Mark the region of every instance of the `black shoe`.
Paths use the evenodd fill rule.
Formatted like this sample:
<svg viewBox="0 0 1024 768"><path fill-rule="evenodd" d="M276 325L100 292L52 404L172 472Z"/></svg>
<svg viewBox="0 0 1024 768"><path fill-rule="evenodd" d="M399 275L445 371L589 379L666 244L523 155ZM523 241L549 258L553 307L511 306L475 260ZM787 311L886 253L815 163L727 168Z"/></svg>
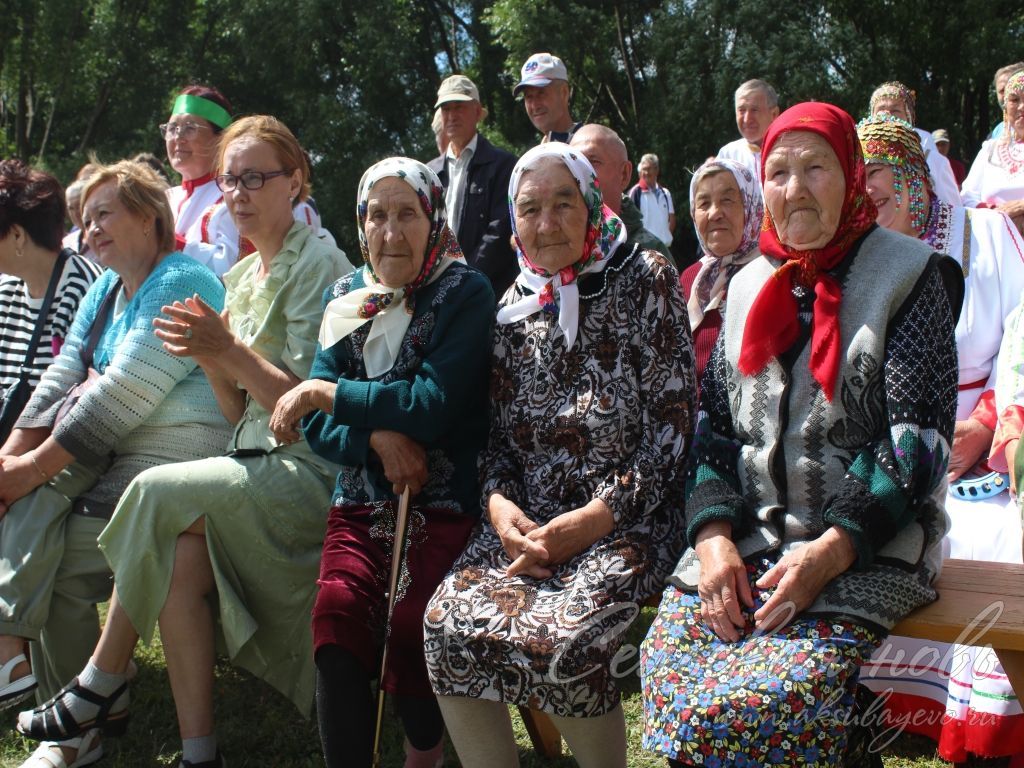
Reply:
<svg viewBox="0 0 1024 768"><path fill-rule="evenodd" d="M179 768L226 768L226 761L221 753L218 751L214 759L212 760L195 763L182 759L179 765Z"/></svg>

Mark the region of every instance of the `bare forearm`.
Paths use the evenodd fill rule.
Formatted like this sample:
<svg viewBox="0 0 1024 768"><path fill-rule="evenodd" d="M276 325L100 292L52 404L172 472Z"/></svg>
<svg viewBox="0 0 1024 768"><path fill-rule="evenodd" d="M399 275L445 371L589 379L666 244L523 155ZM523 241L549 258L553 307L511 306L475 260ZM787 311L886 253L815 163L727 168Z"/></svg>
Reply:
<svg viewBox="0 0 1024 768"><path fill-rule="evenodd" d="M703 525L698 531L695 540L698 547L702 543L707 540L721 536L731 540L732 526L730 522L722 520L714 520Z"/></svg>
<svg viewBox="0 0 1024 768"><path fill-rule="evenodd" d="M75 457L58 443L51 435L31 452L31 457L38 469L50 479L70 464L75 461Z"/></svg>
<svg viewBox="0 0 1024 768"><path fill-rule="evenodd" d="M606 503L600 499L593 499L586 505L571 512L566 513L564 523L569 525L575 532L573 538L577 543L572 554L578 554L586 550L596 542L613 532L615 526L613 513Z"/></svg>
<svg viewBox="0 0 1024 768"><path fill-rule="evenodd" d="M841 527L833 525L822 534L818 540L827 550L828 556L824 561L832 566L831 579L849 569L857 561L857 553L852 536Z"/></svg>
<svg viewBox="0 0 1024 768"><path fill-rule="evenodd" d="M277 367L257 354L252 350L236 339L217 363L226 376L234 378L239 388L243 389L267 411L273 412L279 397L299 383L300 379L293 374Z"/></svg>
<svg viewBox="0 0 1024 768"><path fill-rule="evenodd" d="M245 407L245 392L239 388L236 380L229 375L219 366L211 362L203 361L199 363L205 372L219 407L226 420L232 424L237 424L243 416Z"/></svg>
<svg viewBox="0 0 1024 768"><path fill-rule="evenodd" d="M336 390L336 386L330 382L322 380L309 380L307 383L308 388L305 394L307 398L307 402L311 409L316 409L328 414L332 414L334 407L334 399ZM374 447L372 435L371 437L371 447Z"/></svg>
<svg viewBox="0 0 1024 768"><path fill-rule="evenodd" d="M5 443L0 449L0 455L7 455L20 456L42 444L50 434L50 430L42 427L22 429L13 430Z"/></svg>

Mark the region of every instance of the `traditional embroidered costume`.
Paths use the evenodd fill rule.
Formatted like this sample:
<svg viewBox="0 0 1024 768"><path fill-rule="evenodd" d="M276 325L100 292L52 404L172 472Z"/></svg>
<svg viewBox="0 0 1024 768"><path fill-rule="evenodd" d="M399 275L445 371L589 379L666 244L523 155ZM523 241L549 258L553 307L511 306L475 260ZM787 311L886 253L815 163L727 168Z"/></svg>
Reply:
<svg viewBox="0 0 1024 768"><path fill-rule="evenodd" d="M893 116L879 115L861 122L858 128L866 163L885 163L892 166L897 189L896 206L909 205L912 225L919 238L935 251L952 256L960 266L965 282L964 302L956 327L959 378L957 420L973 417L992 429L996 428L996 409L992 402L997 382L996 363L1004 333L1024 290L1024 242L1007 217L998 212L948 205L935 197L920 145L909 124ZM864 685L883 696L888 716L895 722L907 721L906 730L927 735L938 742L941 757L962 763L969 753L991 757L1024 752L1024 713L992 649L890 637L862 672ZM1016 504L1010 499L1007 484L1004 492L982 499L964 498L952 487L944 500L951 525L944 542L947 557L1021 563L1021 526ZM1002 451L993 452L1000 463Z"/></svg>
<svg viewBox="0 0 1024 768"><path fill-rule="evenodd" d="M1012 127L1008 126L1002 137L986 140L971 166L962 188L963 202L969 206L994 207L1002 203L1024 199L1024 136L1016 135ZM1004 98L1012 93L1024 96L1024 72L1017 72L1007 82Z"/></svg>

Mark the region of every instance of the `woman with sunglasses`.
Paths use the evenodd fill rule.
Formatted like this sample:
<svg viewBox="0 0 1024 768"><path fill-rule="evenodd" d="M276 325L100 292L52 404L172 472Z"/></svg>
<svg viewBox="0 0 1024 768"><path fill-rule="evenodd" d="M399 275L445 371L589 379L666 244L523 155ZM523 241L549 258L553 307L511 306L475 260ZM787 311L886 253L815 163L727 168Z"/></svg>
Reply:
<svg viewBox="0 0 1024 768"><path fill-rule="evenodd" d="M310 623L330 496L339 467L313 453L305 441L280 442L268 426L278 398L308 377L314 357L325 289L352 269L341 251L320 241L311 228L292 219L293 200L308 196L308 164L294 135L274 117L254 116L238 120L225 131L219 151L217 182L239 233L258 248L224 275L226 313L220 314L196 297L164 308L167 319L156 319L157 335L172 354L192 358L206 373L224 416L237 427L225 456L174 465L165 472L144 472L127 488L99 542L112 570L116 587L104 631L86 669L48 704L19 716L19 730L35 738L64 739L93 727L113 736L124 731L128 716L127 668L138 636L149 644L158 621L183 744L182 768L215 768L224 764L213 734L213 672L215 639L226 649L231 661L272 684L308 716L314 699L313 647Z"/></svg>

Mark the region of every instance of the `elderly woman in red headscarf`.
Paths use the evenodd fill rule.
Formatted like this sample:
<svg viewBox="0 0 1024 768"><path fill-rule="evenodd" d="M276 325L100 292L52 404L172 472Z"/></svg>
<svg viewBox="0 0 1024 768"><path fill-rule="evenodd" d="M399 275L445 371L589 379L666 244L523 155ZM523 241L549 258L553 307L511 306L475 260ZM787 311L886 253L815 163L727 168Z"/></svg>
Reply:
<svg viewBox="0 0 1024 768"><path fill-rule="evenodd" d="M760 255L732 279L722 334L704 374L696 437L687 472L686 532L690 546L672 577L642 651L646 746L678 764L835 765L854 746L849 730L859 668L901 616L937 597L931 585L941 564L940 541L947 525L942 504L956 409L957 363L954 329L964 286L959 266L919 241L875 226L876 209L865 191L865 169L854 123L844 111L825 103L804 103L790 109L774 121L764 141L763 190L768 216L760 237Z"/></svg>

